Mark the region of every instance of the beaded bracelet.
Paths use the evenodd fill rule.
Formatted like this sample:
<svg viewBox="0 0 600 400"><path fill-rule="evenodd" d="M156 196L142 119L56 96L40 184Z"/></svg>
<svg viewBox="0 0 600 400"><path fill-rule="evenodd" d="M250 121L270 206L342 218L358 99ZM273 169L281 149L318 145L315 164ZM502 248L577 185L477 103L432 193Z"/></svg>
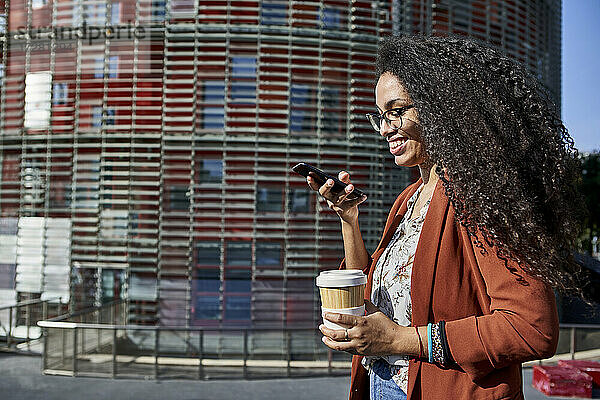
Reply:
<svg viewBox="0 0 600 400"><path fill-rule="evenodd" d="M432 325L431 331L432 343L432 348L431 352L432 354L433 362L444 365L445 364L445 360L443 348L442 340L439 323L437 323Z"/></svg>
<svg viewBox="0 0 600 400"><path fill-rule="evenodd" d="M440 321L439 324L440 331L442 342L442 347L444 355L444 365L448 365L454 363L454 360L450 352L446 333L445 326L445 321Z"/></svg>

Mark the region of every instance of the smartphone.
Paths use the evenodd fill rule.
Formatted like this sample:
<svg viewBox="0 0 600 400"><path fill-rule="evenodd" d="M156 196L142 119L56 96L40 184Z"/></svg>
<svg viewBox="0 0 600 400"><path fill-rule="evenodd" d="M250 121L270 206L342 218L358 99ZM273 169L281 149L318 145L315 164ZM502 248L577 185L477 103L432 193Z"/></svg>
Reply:
<svg viewBox="0 0 600 400"><path fill-rule="evenodd" d="M301 162L294 166L291 170L305 177L309 176L317 182L320 186L324 185L327 180L331 178L334 182L334 186L330 189L334 193L340 193L344 190L347 185L335 177L327 174L321 170L313 166L303 162ZM352 200L360 198L365 194L360 190L355 188L347 197L348 200Z"/></svg>

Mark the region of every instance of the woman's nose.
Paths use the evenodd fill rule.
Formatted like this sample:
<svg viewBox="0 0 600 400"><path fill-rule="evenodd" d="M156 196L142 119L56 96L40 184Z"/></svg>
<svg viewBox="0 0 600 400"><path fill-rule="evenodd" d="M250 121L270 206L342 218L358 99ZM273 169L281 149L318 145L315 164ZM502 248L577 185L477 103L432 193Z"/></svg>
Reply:
<svg viewBox="0 0 600 400"><path fill-rule="evenodd" d="M393 125L386 120L387 119L382 118L380 125L380 129L379 133L384 137L395 131L396 129Z"/></svg>

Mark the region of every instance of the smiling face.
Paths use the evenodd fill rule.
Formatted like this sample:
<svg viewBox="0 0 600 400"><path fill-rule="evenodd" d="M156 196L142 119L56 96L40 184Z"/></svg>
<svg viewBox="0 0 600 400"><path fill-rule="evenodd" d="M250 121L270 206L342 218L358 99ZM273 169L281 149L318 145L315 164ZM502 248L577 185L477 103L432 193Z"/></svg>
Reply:
<svg viewBox="0 0 600 400"><path fill-rule="evenodd" d="M404 112L402 116L402 125L399 129L400 121L394 121L390 124L383 119L380 130L380 134L388 141L390 151L395 157L395 163L400 166L412 167L424 163L427 159L421 136L421 131L416 108L413 107ZM390 73L386 72L380 76L375 91L377 108L379 113L382 113L393 108L398 108L412 104L409 94L396 77Z"/></svg>

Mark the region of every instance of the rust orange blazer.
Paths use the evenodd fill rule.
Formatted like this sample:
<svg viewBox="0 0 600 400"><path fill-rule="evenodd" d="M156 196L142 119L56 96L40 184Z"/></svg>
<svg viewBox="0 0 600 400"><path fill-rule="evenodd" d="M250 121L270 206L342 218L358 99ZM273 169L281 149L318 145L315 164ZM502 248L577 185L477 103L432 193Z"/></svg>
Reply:
<svg viewBox="0 0 600 400"><path fill-rule="evenodd" d="M442 399L523 399L521 362L549 357L555 353L558 340L558 319L554 294L550 288L539 281L525 275L526 285L520 283L490 248L484 256L472 243L464 228L458 224L440 180L437 184L424 222L415 255L411 280L412 322L415 327L445 320L448 344L456 364L448 368L422 361L410 361L409 369L408 398L429 400ZM370 298L373 270L379 257L391 239L407 208L407 201L422 182L420 178L416 183L407 187L395 202L388 217L382 238L369 263L363 270L369 277L364 297ZM369 381L367 371L360 365L361 357L354 355L352 365L350 400L369 399Z"/></svg>

